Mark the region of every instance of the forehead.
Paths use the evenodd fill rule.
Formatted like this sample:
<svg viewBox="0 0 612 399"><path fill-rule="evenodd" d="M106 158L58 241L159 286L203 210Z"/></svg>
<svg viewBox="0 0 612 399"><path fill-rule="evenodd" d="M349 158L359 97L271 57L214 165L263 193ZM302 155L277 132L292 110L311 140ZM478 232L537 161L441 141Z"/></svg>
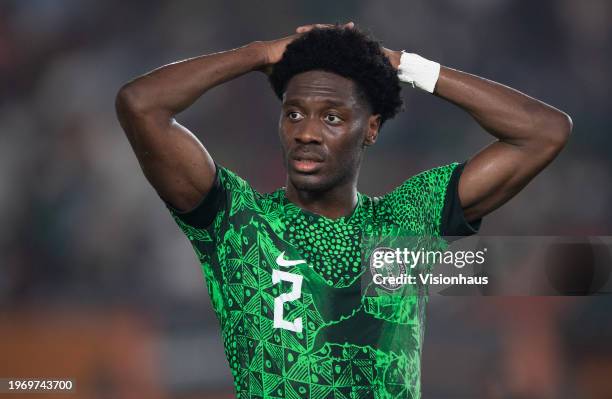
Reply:
<svg viewBox="0 0 612 399"><path fill-rule="evenodd" d="M288 83L283 98L284 103L294 100L324 101L329 100L336 102L342 103L348 106L358 106L357 84L352 80L331 72L316 70L296 74Z"/></svg>

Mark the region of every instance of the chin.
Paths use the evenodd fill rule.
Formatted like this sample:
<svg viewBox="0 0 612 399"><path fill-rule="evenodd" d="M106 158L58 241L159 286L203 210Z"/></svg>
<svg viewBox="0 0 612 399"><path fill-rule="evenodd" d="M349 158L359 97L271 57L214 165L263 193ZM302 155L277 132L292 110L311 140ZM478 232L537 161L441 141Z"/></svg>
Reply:
<svg viewBox="0 0 612 399"><path fill-rule="evenodd" d="M310 174L289 173L289 179L292 185L298 190L303 191L307 191L318 192L325 191L329 189L331 184L328 180L319 175L315 174Z"/></svg>

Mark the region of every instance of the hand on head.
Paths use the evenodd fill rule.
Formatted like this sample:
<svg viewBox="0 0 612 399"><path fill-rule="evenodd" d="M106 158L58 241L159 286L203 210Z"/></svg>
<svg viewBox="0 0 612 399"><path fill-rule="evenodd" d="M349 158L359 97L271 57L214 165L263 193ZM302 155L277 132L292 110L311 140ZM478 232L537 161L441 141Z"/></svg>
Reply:
<svg viewBox="0 0 612 399"><path fill-rule="evenodd" d="M263 46L263 50L265 53L265 66L259 69L263 72L268 75L272 72L273 65L278 62L279 62L288 44L299 37L303 34L315 28L319 28L323 29L328 28L334 28L339 25L329 24L311 24L297 27L295 34L275 40L262 42ZM349 29L354 28L355 25L352 21L340 26L340 27Z"/></svg>
<svg viewBox="0 0 612 399"><path fill-rule="evenodd" d="M296 29L296 33L305 33L315 28L319 28L323 29L328 28L333 28L337 26L338 25L330 24L311 24L309 25L305 25L301 26ZM343 25L340 25L340 27L345 28L351 29L355 26L354 22L351 21Z"/></svg>

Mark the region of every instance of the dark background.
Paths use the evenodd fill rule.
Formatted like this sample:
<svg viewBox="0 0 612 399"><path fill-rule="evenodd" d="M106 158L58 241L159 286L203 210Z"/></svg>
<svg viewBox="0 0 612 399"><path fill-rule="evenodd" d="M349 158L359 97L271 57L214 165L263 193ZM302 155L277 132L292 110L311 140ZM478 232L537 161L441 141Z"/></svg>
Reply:
<svg viewBox="0 0 612 399"><path fill-rule="evenodd" d="M114 115L114 96L123 82L168 62L288 35L300 24L353 21L369 31L387 47L412 51L446 65L499 81L560 108L572 116L575 130L567 147L550 166L509 203L483 220L482 235L612 235L611 139L612 2L605 0L513 1L509 0L242 2L177 1L3 0L0 6L0 314L0 377L52 376L77 378L78 393L70 397L121 398L192 398L229 397L233 389L218 330L195 255L153 189L147 183ZM430 304L423 358L424 398L612 398L612 323L610 298L437 298ZM277 133L279 105L262 74L253 73L211 90L180 118L203 142L216 161L233 170L264 192L285 184ZM419 171L468 158L492 140L466 113L429 94L405 87L405 111L384 126L378 144L370 149L363 164L359 190L372 196L384 193Z"/></svg>

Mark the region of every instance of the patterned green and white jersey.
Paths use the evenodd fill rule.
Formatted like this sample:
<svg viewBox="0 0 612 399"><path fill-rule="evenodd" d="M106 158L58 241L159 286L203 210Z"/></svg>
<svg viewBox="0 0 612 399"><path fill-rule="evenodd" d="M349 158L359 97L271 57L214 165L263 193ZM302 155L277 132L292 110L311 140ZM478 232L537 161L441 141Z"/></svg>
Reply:
<svg viewBox="0 0 612 399"><path fill-rule="evenodd" d="M409 234L421 236L471 235L479 229L466 223L458 200L457 187L463 164L454 163L419 173L382 197L370 197L359 193L357 206L350 216L332 219L303 210L286 199L284 187L267 194L258 193L245 180L218 164L215 183L211 191L199 206L187 213L181 213L168 206L180 228L190 240L200 262L214 311L220 323L225 352L233 376L237 398L313 398L420 398L420 366L426 296L410 295L373 297L362 294L361 277L370 271L362 257L363 237L390 234Z"/></svg>

